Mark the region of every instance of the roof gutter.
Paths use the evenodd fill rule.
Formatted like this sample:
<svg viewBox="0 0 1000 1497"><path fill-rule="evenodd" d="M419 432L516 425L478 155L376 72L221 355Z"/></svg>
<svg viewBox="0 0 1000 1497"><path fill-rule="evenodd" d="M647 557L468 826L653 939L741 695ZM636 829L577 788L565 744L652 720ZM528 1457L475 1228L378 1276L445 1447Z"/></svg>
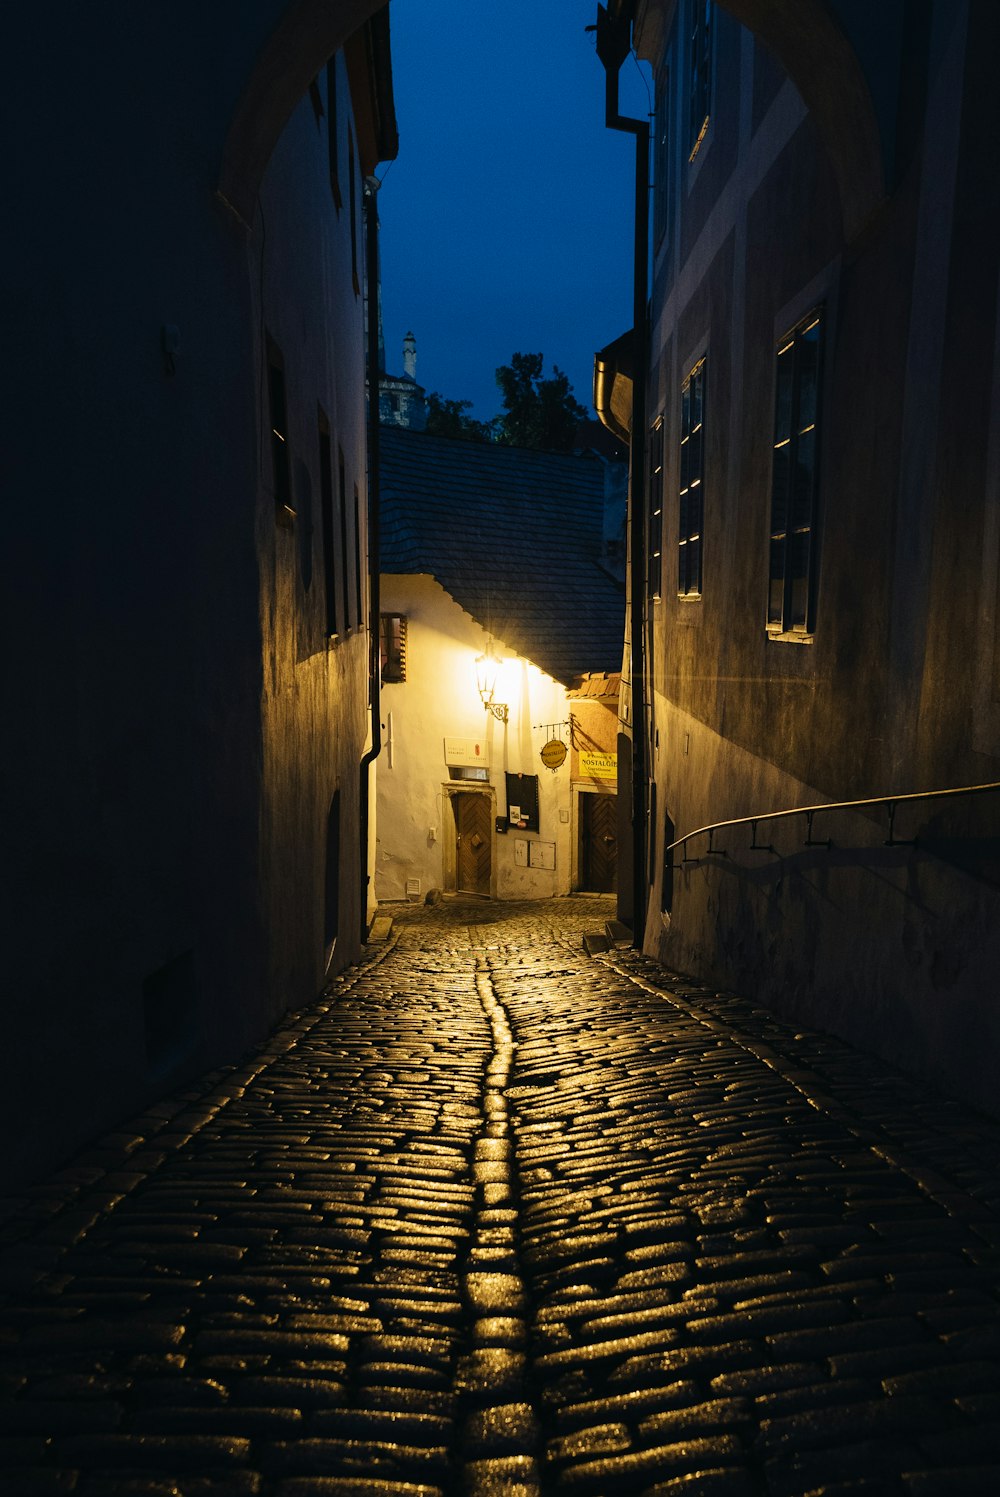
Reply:
<svg viewBox="0 0 1000 1497"><path fill-rule="evenodd" d="M647 313L649 217L649 121L621 115L619 108L619 72L631 49L631 5L628 0L609 0L608 6L598 5L596 32L597 53L606 73L606 127L636 136L633 283L633 324L631 340L632 392L629 479L629 599L631 654L632 787L633 945L643 947L646 900L646 822L648 759L645 689L645 544L644 525L646 406L646 374L649 352Z"/></svg>

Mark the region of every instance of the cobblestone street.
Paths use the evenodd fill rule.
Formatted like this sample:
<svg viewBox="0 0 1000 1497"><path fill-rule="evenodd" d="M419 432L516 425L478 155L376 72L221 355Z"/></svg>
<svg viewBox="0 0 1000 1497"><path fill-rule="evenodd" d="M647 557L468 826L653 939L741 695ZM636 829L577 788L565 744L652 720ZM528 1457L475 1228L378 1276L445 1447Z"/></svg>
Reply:
<svg viewBox="0 0 1000 1497"><path fill-rule="evenodd" d="M4 1224L0 1492L8 1497L419 1497L548 1492L736 1497L858 1493L934 1497L1000 1492L1000 1128L823 1035L796 1032L748 1003L679 981L631 951L587 956L582 934L602 927L612 902L591 896L531 905L449 902L433 907L392 907L393 930L315 1006L292 1017L253 1059L155 1107L14 1204Z"/></svg>

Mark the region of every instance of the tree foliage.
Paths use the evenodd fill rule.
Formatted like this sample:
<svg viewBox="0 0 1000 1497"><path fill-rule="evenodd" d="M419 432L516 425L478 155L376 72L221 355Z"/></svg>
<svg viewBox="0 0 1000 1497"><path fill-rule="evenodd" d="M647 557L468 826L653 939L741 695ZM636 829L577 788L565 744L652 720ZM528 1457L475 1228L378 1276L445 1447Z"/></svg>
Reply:
<svg viewBox="0 0 1000 1497"><path fill-rule="evenodd" d="M481 421L466 414L472 407L472 401L445 399L436 392L431 392L426 399L426 431L433 435L477 442L495 441L497 420Z"/></svg>
<svg viewBox="0 0 1000 1497"><path fill-rule="evenodd" d="M551 378L545 379L543 354L513 353L510 365L503 365L495 371L497 385L501 393L503 412L489 420L478 420L467 413L473 408L471 401L446 399L435 391L426 396L426 431L433 435L476 442L491 442L551 451L571 451L576 443L581 423L588 419L588 410L575 399L567 375L553 364Z"/></svg>
<svg viewBox="0 0 1000 1497"><path fill-rule="evenodd" d="M496 369L496 381L501 393L504 414L498 418L497 440L505 444L554 451L569 451L573 448L580 423L587 419L588 410L575 399L567 375L556 366L552 365L552 377L543 379L544 359L542 354L523 354L513 353L510 364Z"/></svg>

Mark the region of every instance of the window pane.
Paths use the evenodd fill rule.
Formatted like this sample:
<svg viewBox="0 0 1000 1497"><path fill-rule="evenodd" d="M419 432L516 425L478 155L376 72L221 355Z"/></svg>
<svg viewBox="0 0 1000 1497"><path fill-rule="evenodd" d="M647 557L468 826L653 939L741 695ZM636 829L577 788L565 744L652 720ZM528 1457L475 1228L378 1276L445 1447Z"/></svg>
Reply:
<svg viewBox="0 0 1000 1497"><path fill-rule="evenodd" d="M771 528L772 535L783 534L788 524L789 478L789 472L791 457L791 447L787 445L776 450L774 454L772 484Z"/></svg>
<svg viewBox="0 0 1000 1497"><path fill-rule="evenodd" d="M804 630L808 622L808 601L810 546L811 534L807 531L794 533L789 537L788 564L791 576L790 616L785 622L785 628Z"/></svg>
<svg viewBox="0 0 1000 1497"><path fill-rule="evenodd" d="M810 527L812 523L812 507L816 443L816 433L814 429L799 437L796 448L796 463L793 496L791 523L794 528Z"/></svg>
<svg viewBox="0 0 1000 1497"><path fill-rule="evenodd" d="M817 418L817 396L820 344L820 325L818 320L812 327L798 337L796 351L799 368L799 386L798 429L802 431L814 424Z"/></svg>
<svg viewBox="0 0 1000 1497"><path fill-rule="evenodd" d="M792 416L792 399L794 356L794 343L783 352L779 354L777 364L775 424L774 443L787 441L791 434Z"/></svg>

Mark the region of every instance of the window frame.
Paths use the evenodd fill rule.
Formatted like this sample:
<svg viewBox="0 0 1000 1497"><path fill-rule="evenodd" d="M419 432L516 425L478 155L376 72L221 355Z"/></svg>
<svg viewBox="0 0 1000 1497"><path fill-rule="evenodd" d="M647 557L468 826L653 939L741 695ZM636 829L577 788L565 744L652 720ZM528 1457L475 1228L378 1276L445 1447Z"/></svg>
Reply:
<svg viewBox="0 0 1000 1497"><path fill-rule="evenodd" d="M716 33L714 0L692 0L685 40L687 122L686 139L687 159L689 166L696 161L708 136L712 115L715 68L715 37Z"/></svg>
<svg viewBox="0 0 1000 1497"><path fill-rule="evenodd" d="M705 422L708 356L707 351L691 367L681 386L681 403L678 448L678 479L677 597L680 602L699 601L703 595L704 575L704 534ZM690 425L688 391L696 380L700 399L699 419L695 426ZM691 454L695 449L698 454L698 470L696 480L691 475ZM692 523L691 489L697 489L696 503L697 524ZM691 444L696 432L698 439L696 450ZM695 553L698 561L693 565L690 559Z"/></svg>
<svg viewBox="0 0 1000 1497"><path fill-rule="evenodd" d="M820 298L776 340L772 369L774 382L767 543L767 598L765 610L765 630L770 640L811 644L816 632L819 562L819 476L822 453L822 421L825 386L826 347L829 331L829 311L825 298ZM812 421L801 426L802 362L800 351L806 334L819 327L813 376ZM812 456L808 489L808 522L795 524L791 506L797 502L800 442L811 435ZM798 570L788 562L793 554L789 542L792 535L805 536L806 564ZM787 423L787 436L781 436L784 427L781 359L790 356ZM781 468L787 469L783 521L778 523ZM801 605L795 603L795 588L802 581ZM780 582L780 611L775 608L775 588ZM776 566L780 546L781 566ZM779 461L778 452L788 455Z"/></svg>
<svg viewBox="0 0 1000 1497"><path fill-rule="evenodd" d="M292 528L296 517L289 435L287 385L283 355L279 346L270 334L265 333L266 353L267 412L270 432L271 480L276 523L283 528Z"/></svg>
<svg viewBox="0 0 1000 1497"><path fill-rule="evenodd" d="M663 572L664 448L664 416L662 412L651 425L649 435L647 476L647 531L646 535L647 595L651 600L660 601L663 593L662 576Z"/></svg>

